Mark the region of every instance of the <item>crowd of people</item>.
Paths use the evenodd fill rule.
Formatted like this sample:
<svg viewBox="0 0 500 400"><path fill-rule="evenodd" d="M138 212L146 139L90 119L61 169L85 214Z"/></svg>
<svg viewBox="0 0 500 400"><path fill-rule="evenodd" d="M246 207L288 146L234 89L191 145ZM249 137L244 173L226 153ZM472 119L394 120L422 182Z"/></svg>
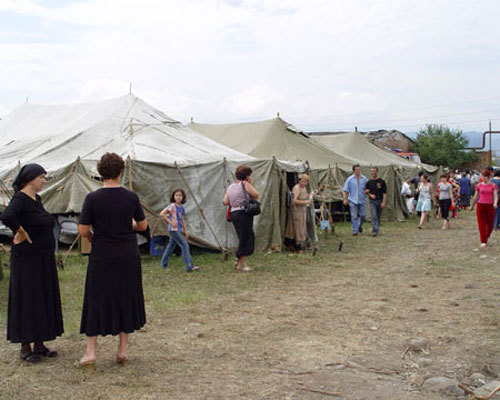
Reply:
<svg viewBox="0 0 500 400"><path fill-rule="evenodd" d="M89 256L82 309L80 332L86 336L86 349L84 354L74 365L78 368L95 368L97 337L110 334L119 336L116 358L118 365L128 362L127 347L129 334L141 328L146 322L142 283L141 262L135 233L147 230L148 224L138 196L120 185L125 163L116 153L105 153L96 167L102 179L102 188L88 194L84 201L78 225L79 234L91 240L92 248ZM7 341L21 344L20 356L25 362L37 363L44 357L57 357L57 352L48 348L44 343L62 335L64 330L55 254L55 242L53 234L54 218L44 209L39 193L44 187L46 172L39 164L28 164L21 168L13 184L15 193L0 218L14 233L11 249L11 262L7 325ZM500 173L487 169L476 179L470 172L443 174L435 187L423 171L410 181L404 182L401 193L407 201L409 213L420 213L419 230L426 226L433 205L439 205L437 215L443 219L442 229L450 229L450 220L460 208L473 210L476 205L481 247L485 247L493 229L499 229L498 192ZM222 202L228 209L227 218L233 225L238 238L235 265L238 271L249 273L248 258L255 251L254 216L260 214L259 194L252 184L252 168L241 164L235 171L236 180L226 189ZM379 236L381 216L387 202L387 184L378 174L378 167L372 167L370 180L362 175L360 166L355 164L343 187L343 202L350 210L352 235L356 236L363 232L368 200L370 209L372 232L373 237ZM170 204L159 214L167 223L170 239L161 259L160 266L166 269L175 245L180 246L186 272L200 270L193 263L188 242L189 236L185 219L186 193L181 187L171 191ZM296 250L307 246L307 208L313 206L313 192L309 191L310 177L304 173L291 191L285 237L290 240Z"/></svg>
<svg viewBox="0 0 500 400"><path fill-rule="evenodd" d="M489 167L480 173L472 172L468 170L458 172L453 170L440 176L440 180L435 187L423 171L419 172L418 176L408 181L402 182L401 195L405 198L410 214L416 213L420 215L419 230L429 221L429 215L433 203L436 207L436 217L443 219L443 230L450 229L450 218L458 218L458 211L468 209L472 212L477 203L477 222L480 235L480 247L486 247L489 238L493 230L500 230L500 211L498 207L498 190L500 186L500 170Z"/></svg>

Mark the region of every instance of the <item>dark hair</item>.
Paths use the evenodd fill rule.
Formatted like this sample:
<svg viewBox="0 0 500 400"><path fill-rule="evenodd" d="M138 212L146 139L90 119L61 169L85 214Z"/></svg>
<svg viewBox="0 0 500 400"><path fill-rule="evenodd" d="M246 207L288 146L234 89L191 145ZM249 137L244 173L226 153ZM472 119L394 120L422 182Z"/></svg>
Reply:
<svg viewBox="0 0 500 400"><path fill-rule="evenodd" d="M428 175L424 173L425 174L422 174L421 178L425 178L428 182L429 180L429 179Z"/></svg>
<svg viewBox="0 0 500 400"><path fill-rule="evenodd" d="M354 171L358 166L360 169L360 165L359 164L355 164L354 166L353 164L352 171Z"/></svg>
<svg viewBox="0 0 500 400"><path fill-rule="evenodd" d="M181 204L184 204L186 201L186 196L185 191L181 188L176 188L171 191L170 201L171 203L175 203L175 195L178 191L179 192L182 194L183 198L181 202Z"/></svg>
<svg viewBox="0 0 500 400"><path fill-rule="evenodd" d="M103 180L112 179L116 179L120 174L124 170L125 164L122 158L117 154L108 152L103 155L97 165L97 169Z"/></svg>
<svg viewBox="0 0 500 400"><path fill-rule="evenodd" d="M375 169L378 173L379 170L377 166L371 166L371 169Z"/></svg>
<svg viewBox="0 0 500 400"><path fill-rule="evenodd" d="M491 171L487 169L485 169L482 173L483 177L487 177L490 178L491 176Z"/></svg>
<svg viewBox="0 0 500 400"><path fill-rule="evenodd" d="M421 177L424 175L424 171L420 170L418 173L418 176Z"/></svg>
<svg viewBox="0 0 500 400"><path fill-rule="evenodd" d="M500 175L500 169L499 171L498 169L494 171L494 175L495 177L499 177Z"/></svg>
<svg viewBox="0 0 500 400"><path fill-rule="evenodd" d="M491 172L495 171L493 170L495 169L491 166L489 166L485 168L487 169L485 170L489 170Z"/></svg>
<svg viewBox="0 0 500 400"><path fill-rule="evenodd" d="M235 175L237 179L242 181L252 174L252 168L248 166L244 165L240 165L236 168Z"/></svg>
<svg viewBox="0 0 500 400"><path fill-rule="evenodd" d="M440 178L444 178L448 179L448 175L446 174L442 174L441 173Z"/></svg>

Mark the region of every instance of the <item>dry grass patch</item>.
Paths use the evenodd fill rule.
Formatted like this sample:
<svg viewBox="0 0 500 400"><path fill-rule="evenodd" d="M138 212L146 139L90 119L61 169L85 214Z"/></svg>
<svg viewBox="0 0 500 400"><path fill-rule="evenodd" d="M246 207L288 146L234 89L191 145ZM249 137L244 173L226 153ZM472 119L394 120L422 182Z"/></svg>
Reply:
<svg viewBox="0 0 500 400"><path fill-rule="evenodd" d="M60 276L66 333L52 344L62 353L59 358L35 366L23 364L17 357L18 347L4 342L0 346L0 373L4 378L0 392L2 398L77 399L323 399L325 395L304 390L341 391L342 398L429 399L442 397L420 391L417 377L446 375L460 379L480 370L485 362L500 374L499 331L500 268L497 261L500 236L495 231L491 246L483 251L473 251L479 246L477 228L472 214L461 212L461 219L452 221L452 230L443 232L440 221L431 221L431 229L418 231L415 220L403 223L382 223L381 236L374 238L368 233L352 238L348 224L337 224L337 234L344 240L344 250L338 253L338 238L322 239L319 255L257 254L249 260L255 272L246 274L236 272L231 259L226 261L217 253L196 253L195 264L201 266L201 273L185 274L181 258L174 258L168 271L158 268L159 258L143 257L143 276L148 322L145 328L131 336L130 351L131 363L122 369L112 362L117 338L99 338L98 365L95 374L74 370L70 365L84 350L84 340L78 333L86 265L84 257L74 256ZM401 355L410 339L419 336L429 339L431 365L416 368L420 354L410 353L402 360ZM5 329L6 304L8 282L0 283L1 330Z"/></svg>

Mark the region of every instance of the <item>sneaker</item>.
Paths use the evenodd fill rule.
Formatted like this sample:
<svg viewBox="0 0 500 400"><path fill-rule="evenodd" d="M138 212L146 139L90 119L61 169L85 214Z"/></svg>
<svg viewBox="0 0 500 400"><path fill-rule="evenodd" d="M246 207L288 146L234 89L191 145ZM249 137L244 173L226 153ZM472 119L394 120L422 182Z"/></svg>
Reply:
<svg viewBox="0 0 500 400"><path fill-rule="evenodd" d="M358 230L360 234L361 233L363 232L363 229L361 225Z"/></svg>
<svg viewBox="0 0 500 400"><path fill-rule="evenodd" d="M199 271L200 269L201 268L197 266L193 266L191 270L194 271Z"/></svg>
<svg viewBox="0 0 500 400"><path fill-rule="evenodd" d="M372 235L373 237L377 237L378 235L378 233L377 232L373 232Z"/></svg>
<svg viewBox="0 0 500 400"><path fill-rule="evenodd" d="M352 232L354 233L351 235L356 236L359 234L357 232Z"/></svg>

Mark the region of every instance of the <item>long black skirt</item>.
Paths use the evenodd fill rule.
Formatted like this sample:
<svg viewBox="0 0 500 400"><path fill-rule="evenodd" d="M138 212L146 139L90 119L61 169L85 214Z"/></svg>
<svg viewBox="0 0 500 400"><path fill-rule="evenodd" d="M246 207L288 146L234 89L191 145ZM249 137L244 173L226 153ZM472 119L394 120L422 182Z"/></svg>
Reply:
<svg viewBox="0 0 500 400"><path fill-rule="evenodd" d="M27 342L36 342L53 340L64 333L59 286L54 250L47 250L23 252L13 249L11 255L10 277L7 322L7 340L14 343Z"/></svg>
<svg viewBox="0 0 500 400"><path fill-rule="evenodd" d="M130 333L141 328L146 322L142 284L141 261L139 256L133 257L123 257L95 260L91 255L89 261L86 280L80 332L90 336L124 333Z"/></svg>

